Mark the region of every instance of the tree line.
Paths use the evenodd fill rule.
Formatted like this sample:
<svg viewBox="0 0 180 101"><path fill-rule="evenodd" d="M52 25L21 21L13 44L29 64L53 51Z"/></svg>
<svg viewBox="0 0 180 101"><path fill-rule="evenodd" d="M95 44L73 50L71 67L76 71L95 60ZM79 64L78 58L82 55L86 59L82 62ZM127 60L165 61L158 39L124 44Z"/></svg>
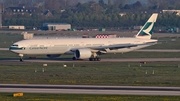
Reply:
<svg viewBox="0 0 180 101"><path fill-rule="evenodd" d="M43 6L38 8L41 9L39 14L39 12L38 12L30 14L24 14L22 15L21 13L17 14L12 14L4 13L3 16L3 24L4 26L13 25L23 25L27 27L28 28L36 27L40 28L41 27L43 23L69 23L75 28L81 28L85 27L92 28L103 27L107 28L117 27L115 28L122 27L129 27L137 25L143 25L150 16L151 14L149 13L145 13L137 12L135 11L148 10L155 11L162 7L164 7L160 5L166 3L171 3L166 7L170 7L168 9L174 8L178 8L178 5L179 1L177 0L149 0L147 4L148 6L144 6L138 1L132 4L127 4L127 0L114 0L114 3L111 2L111 0L107 3L106 4L103 0L99 0L99 2L95 2L93 1L82 3L77 0L74 0L74 2L70 4L68 0L45 0L45 2ZM180 16L177 16L176 13L171 14L165 13L161 13L163 14L160 14L157 21L157 25L159 26L163 26L168 27L166 26L180 27ZM47 10L51 9L50 10L53 16L47 17L41 14L43 10ZM125 12L126 14L122 16L119 12ZM63 8L66 10L63 12L59 11ZM23 2L27 2L28 4L28 0L23 0ZM6 2L11 0L5 0ZM38 1L42 1L44 0L36 0ZM176 5L172 5L175 3L176 3Z"/></svg>

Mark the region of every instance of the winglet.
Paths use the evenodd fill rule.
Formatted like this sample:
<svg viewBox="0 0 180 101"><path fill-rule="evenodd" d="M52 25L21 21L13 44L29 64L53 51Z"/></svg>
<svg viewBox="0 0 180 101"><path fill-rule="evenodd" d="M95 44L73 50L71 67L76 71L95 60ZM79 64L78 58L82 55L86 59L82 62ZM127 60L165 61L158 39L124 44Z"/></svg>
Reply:
<svg viewBox="0 0 180 101"><path fill-rule="evenodd" d="M137 38L150 39L151 39L153 28L154 30L154 23L156 22L158 15L158 13L153 13L151 16L142 28L135 37Z"/></svg>

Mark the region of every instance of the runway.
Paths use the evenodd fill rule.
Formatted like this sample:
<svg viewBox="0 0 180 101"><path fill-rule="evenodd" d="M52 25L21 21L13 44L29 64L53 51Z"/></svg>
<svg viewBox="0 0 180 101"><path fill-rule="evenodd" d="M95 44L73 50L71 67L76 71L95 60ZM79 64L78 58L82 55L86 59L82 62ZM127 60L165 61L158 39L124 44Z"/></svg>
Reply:
<svg viewBox="0 0 180 101"><path fill-rule="evenodd" d="M0 48L0 50L7 51L10 49L8 48Z"/></svg>
<svg viewBox="0 0 180 101"><path fill-rule="evenodd" d="M110 59L101 59L101 61L95 61L81 60L77 60L75 61L71 59L47 59L43 58L45 59L30 59L24 60L23 64L24 63L29 63L27 62L34 63L54 63L69 62L179 62L180 60L180 58L120 58L112 59L114 58ZM3 63L23 63L18 60L20 59L7 60L9 59L0 59L0 62Z"/></svg>
<svg viewBox="0 0 180 101"><path fill-rule="evenodd" d="M180 87L152 87L134 86L102 86L84 85L44 85L26 84L0 84L0 92L15 92L32 93L53 93L70 94L100 94L117 95L154 95L159 96L157 95L168 96L179 96L180 94Z"/></svg>

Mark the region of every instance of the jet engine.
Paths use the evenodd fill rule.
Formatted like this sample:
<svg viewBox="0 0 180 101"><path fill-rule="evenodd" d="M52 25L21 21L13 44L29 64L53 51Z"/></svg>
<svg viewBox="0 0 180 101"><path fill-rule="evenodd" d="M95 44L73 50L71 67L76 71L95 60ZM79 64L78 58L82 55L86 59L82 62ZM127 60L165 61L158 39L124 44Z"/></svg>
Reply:
<svg viewBox="0 0 180 101"><path fill-rule="evenodd" d="M79 49L75 51L74 55L76 59L86 59L90 58L92 54L90 50L88 49Z"/></svg>
<svg viewBox="0 0 180 101"><path fill-rule="evenodd" d="M55 58L60 57L61 54L47 54L46 56L49 58Z"/></svg>

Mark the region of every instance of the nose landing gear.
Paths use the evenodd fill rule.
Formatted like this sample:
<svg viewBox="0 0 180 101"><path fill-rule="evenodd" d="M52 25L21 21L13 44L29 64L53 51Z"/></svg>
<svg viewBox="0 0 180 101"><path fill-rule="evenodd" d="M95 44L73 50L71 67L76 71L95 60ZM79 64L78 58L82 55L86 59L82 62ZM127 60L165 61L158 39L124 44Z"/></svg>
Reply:
<svg viewBox="0 0 180 101"><path fill-rule="evenodd" d="M23 59L23 54L19 54L20 58L20 62L21 62L25 61Z"/></svg>

